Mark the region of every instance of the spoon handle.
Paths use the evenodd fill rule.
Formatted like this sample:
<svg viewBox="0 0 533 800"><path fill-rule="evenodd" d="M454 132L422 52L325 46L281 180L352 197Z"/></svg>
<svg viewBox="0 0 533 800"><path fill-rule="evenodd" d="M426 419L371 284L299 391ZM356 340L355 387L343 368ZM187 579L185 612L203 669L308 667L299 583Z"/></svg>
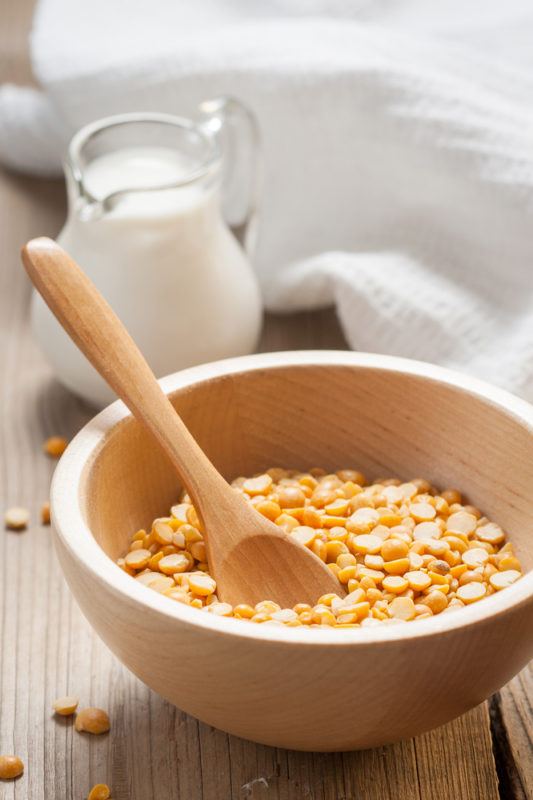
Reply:
<svg viewBox="0 0 533 800"><path fill-rule="evenodd" d="M73 259L53 240L42 236L29 242L22 248L22 261L32 282L67 333L117 395L122 399L136 417L150 429L170 457L194 502L206 487L206 479L219 485L222 494L228 485L199 447L158 383L152 371L125 327L93 284Z"/></svg>

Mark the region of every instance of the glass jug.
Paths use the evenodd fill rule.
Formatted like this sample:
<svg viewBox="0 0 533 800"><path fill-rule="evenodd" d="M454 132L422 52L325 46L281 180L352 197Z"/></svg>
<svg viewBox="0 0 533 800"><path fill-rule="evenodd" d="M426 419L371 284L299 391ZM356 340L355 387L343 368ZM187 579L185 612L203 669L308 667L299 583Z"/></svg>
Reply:
<svg viewBox="0 0 533 800"><path fill-rule="evenodd" d="M257 129L252 115L235 100L223 98L202 103L196 121L157 113L133 113L106 118L85 127L72 138L65 167L69 204L67 220L57 240L84 269L129 330L158 377L203 362L251 353L256 347L261 325L261 299L256 279L247 257L253 244L257 194ZM40 297L35 293L32 300L33 331L60 381L72 391L99 407L114 399L110 389L67 337Z"/></svg>

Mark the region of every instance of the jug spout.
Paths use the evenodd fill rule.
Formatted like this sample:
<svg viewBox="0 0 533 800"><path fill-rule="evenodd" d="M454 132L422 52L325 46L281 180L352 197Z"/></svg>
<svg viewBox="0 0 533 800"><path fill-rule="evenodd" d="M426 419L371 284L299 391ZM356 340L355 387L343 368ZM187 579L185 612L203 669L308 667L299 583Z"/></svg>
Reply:
<svg viewBox="0 0 533 800"><path fill-rule="evenodd" d="M81 219L95 219L112 210L118 203L132 195L176 189L217 173L220 167L220 154L217 142L193 121L159 113L129 113L103 119L85 127L73 137L64 167L67 181L70 207L76 210Z"/></svg>

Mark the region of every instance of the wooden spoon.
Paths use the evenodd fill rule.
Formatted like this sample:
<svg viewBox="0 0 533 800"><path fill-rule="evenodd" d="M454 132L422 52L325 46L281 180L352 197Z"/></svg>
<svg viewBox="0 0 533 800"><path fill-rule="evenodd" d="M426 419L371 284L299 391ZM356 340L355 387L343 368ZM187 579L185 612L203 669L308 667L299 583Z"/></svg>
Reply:
<svg viewBox="0 0 533 800"><path fill-rule="evenodd" d="M38 238L29 242L22 250L22 261L33 283L70 337L139 421L149 429L169 456L198 513L203 527L210 570L217 582L217 595L232 604L272 599L287 608L301 601L314 604L321 595L330 592L343 593L337 579L324 563L307 548L256 511L231 488L205 455L162 390L141 353L114 312L80 268L56 242L47 238Z"/></svg>

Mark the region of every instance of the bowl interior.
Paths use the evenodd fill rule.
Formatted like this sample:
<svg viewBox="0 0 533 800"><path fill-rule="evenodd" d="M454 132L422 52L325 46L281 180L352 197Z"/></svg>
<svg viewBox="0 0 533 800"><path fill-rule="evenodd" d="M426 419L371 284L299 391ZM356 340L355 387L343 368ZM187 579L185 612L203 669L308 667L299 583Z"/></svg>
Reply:
<svg viewBox="0 0 533 800"><path fill-rule="evenodd" d="M532 435L530 427L516 415L486 398L459 387L424 376L366 366L344 365L289 364L216 376L173 392L170 398L199 443L226 478L252 474L274 465L305 469L320 465L329 471L351 467L362 470L368 477L391 476L402 478L426 477L441 489L455 487L508 532L526 569L533 567L530 526L533 479ZM127 418L111 429L85 469L82 508L88 526L102 549L114 560L124 553L133 531L149 525L154 517L166 515L178 496L179 482L165 455L135 420Z"/></svg>

